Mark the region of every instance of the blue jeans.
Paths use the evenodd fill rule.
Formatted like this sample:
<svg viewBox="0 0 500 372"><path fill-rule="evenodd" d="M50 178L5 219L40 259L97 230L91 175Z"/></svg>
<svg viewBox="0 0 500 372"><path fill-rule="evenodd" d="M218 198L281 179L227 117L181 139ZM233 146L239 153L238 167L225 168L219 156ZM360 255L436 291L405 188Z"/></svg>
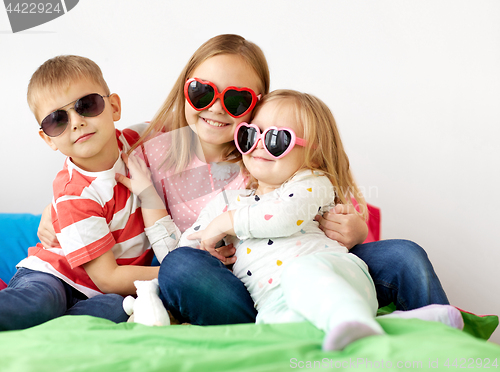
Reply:
<svg viewBox="0 0 500 372"><path fill-rule="evenodd" d="M208 252L182 246L168 254L160 266L159 279L162 299L165 305L178 320L200 325L246 323L255 321L256 313L252 299L241 281L237 278L218 260L211 256ZM386 240L354 246L351 251L367 263L376 287L379 307L394 303L398 309L408 310L434 303L441 304L449 304L445 293L424 250L415 243L405 240Z"/></svg>
<svg viewBox="0 0 500 372"><path fill-rule="evenodd" d="M217 259L205 251L188 247L179 247L167 255L162 262L158 276L162 299L165 306L178 321L201 325L231 324L255 322L257 312L254 307L252 299L243 283Z"/></svg>
<svg viewBox="0 0 500 372"><path fill-rule="evenodd" d="M0 330L10 330L23 329L40 324L63 315L90 315L118 322L126 321L128 317L122 308L123 297L116 294L104 294L95 296L90 299L58 278L50 274L24 268L20 268L9 283L8 287L0 291Z"/></svg>
<svg viewBox="0 0 500 372"><path fill-rule="evenodd" d="M387 240L357 245L349 251L362 259L368 266L376 288L379 307L383 307L393 302L399 310L409 310L432 304L449 304L447 297L425 251L417 244L407 240L393 240Z"/></svg>

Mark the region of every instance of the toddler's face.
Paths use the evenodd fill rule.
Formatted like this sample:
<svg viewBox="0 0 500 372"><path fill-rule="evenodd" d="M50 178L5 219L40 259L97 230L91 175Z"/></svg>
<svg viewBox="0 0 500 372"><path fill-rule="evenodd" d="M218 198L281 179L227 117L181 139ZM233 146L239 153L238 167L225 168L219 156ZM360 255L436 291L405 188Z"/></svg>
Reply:
<svg viewBox="0 0 500 372"><path fill-rule="evenodd" d="M255 149L251 152L243 156L243 161L248 170L259 182L259 190L268 192L279 187L304 165L304 158L305 150L302 146L295 145L289 153L280 159L276 159L269 155L264 149L262 141L259 141ZM286 127L292 129L298 138L303 138L303 128L301 124L297 123L291 107L285 104L279 104L279 101L276 100L265 103L259 110L252 123L259 127L261 133L271 126L279 127Z"/></svg>
<svg viewBox="0 0 500 372"><path fill-rule="evenodd" d="M41 120L54 111L60 109L68 111L69 124L63 133L56 137L49 137L40 129L39 134L53 150L58 150L65 155L70 157L77 166L89 171L99 171L110 169L117 159L118 151L115 130L114 121L119 120L121 111L120 100L116 94L104 98L105 104L104 111L96 117L82 117L73 109L74 101L89 94L97 93L105 97L104 89L97 84L86 80L81 80L70 84L68 89L49 96L42 100L38 106L36 116ZM114 162L110 163L114 157Z"/></svg>
<svg viewBox="0 0 500 372"><path fill-rule="evenodd" d="M260 89L260 80L251 66L241 57L237 55L225 54L209 58L204 62L198 66L188 78L197 78L206 81L212 82L217 88L219 92L230 86L241 88L245 87L253 90L257 96L261 94ZM229 115L223 108L219 98L213 105L202 111L196 111L186 100L185 105L185 115L187 122L197 133L202 144L219 145L223 145L232 142L234 130L238 123L250 120L251 112L240 118L235 118Z"/></svg>

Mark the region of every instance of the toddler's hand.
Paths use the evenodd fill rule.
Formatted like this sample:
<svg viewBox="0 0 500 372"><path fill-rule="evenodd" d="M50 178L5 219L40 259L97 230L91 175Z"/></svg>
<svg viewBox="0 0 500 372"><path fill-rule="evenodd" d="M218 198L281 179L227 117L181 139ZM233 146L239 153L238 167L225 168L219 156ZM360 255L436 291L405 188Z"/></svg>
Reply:
<svg viewBox="0 0 500 372"><path fill-rule="evenodd" d="M227 258L225 254L234 254L233 249L232 244L216 249L216 244L228 234L224 233L221 233L210 227L210 225L204 230L202 230L187 236L188 239L193 240L201 240L200 244L199 249L207 251L213 256L215 257L225 264L229 264L234 263L235 259L231 257Z"/></svg>

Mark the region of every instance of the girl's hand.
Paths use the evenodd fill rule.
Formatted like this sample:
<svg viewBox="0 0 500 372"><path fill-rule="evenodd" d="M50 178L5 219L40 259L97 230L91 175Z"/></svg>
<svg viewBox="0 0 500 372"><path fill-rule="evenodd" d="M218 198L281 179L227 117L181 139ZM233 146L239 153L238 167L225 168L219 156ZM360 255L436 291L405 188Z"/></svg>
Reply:
<svg viewBox="0 0 500 372"><path fill-rule="evenodd" d="M54 228L51 221L51 203L43 211L41 217L40 223L38 229L37 234L40 241L45 248L52 248L60 246L56 236Z"/></svg>
<svg viewBox="0 0 500 372"><path fill-rule="evenodd" d="M157 192L151 180L151 173L145 162L139 157L122 153L122 158L129 171L130 178L127 177L118 173L115 174L116 181L122 184L129 189L132 193L136 195L141 202L142 215L145 227L151 227L159 220L168 215L163 201Z"/></svg>
<svg viewBox="0 0 500 372"><path fill-rule="evenodd" d="M314 218L320 223L319 227L322 229L326 236L333 240L335 240L348 249L350 249L356 245L363 243L368 234L368 226L362 217L358 214L353 206L349 204L337 204L334 209L329 212L323 214L323 216L318 215Z"/></svg>
<svg viewBox="0 0 500 372"><path fill-rule="evenodd" d="M116 181L122 184L126 187L133 193L138 196L145 190L152 186L151 173L146 164L142 159L133 155L128 155L122 152L122 158L128 169L130 174L130 178L118 173L115 176Z"/></svg>
<svg viewBox="0 0 500 372"><path fill-rule="evenodd" d="M236 249L233 244L234 243L230 243L230 244L217 248L216 251L225 258L222 262L226 265L231 265L235 263L237 258L233 255L236 253Z"/></svg>

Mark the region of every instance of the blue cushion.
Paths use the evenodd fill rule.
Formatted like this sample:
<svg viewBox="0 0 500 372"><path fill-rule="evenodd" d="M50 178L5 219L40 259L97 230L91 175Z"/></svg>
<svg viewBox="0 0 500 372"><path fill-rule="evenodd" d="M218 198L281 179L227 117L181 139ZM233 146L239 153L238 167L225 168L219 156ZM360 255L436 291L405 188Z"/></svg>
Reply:
<svg viewBox="0 0 500 372"><path fill-rule="evenodd" d="M15 267L17 263L27 256L28 248L35 245L39 240L37 236L37 231L41 215L24 214L4 214L0 213L0 248L1 252L0 259L0 279L8 283L16 271Z"/></svg>

